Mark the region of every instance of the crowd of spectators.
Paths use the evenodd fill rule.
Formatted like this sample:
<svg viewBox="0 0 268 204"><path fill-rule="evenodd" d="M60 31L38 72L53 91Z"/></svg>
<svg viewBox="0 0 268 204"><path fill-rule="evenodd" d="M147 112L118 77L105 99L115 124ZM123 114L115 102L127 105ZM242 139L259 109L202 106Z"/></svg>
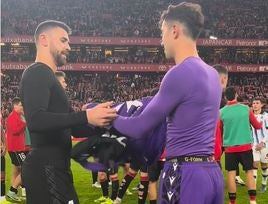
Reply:
<svg viewBox="0 0 268 204"><path fill-rule="evenodd" d="M74 36L90 36L149 37L160 37L160 32L158 24L161 13L170 4L176 4L182 2L182 0L163 0L159 1L153 0L114 0L110 1L106 0L56 0L10 0L2 2L2 11L1 15L2 35L7 36L14 34L21 35L33 35L36 26L41 22L48 19L60 20L68 24L72 28ZM268 38L268 18L267 14L268 6L267 0L187 0L183 0L189 2L195 2L201 4L205 18L205 27L201 37L208 37L211 35L221 38Z"/></svg>
<svg viewBox="0 0 268 204"><path fill-rule="evenodd" d="M80 49L71 51L69 56L68 63L101 63L124 64L158 64L173 63L170 61L166 60L163 50L161 47L156 48L157 52L148 52L146 48L142 47L132 47L124 51L118 52L114 52L114 51L109 54L105 53L105 47L97 51L91 49L86 49L84 45L81 45ZM214 64L220 63L233 64L268 64L268 49L250 48L231 47L227 48L199 47L199 54L207 63ZM2 47L2 51L1 56L3 62L30 62L34 61L35 57L35 53L33 45L25 46L22 48L11 47L6 45Z"/></svg>
<svg viewBox="0 0 268 204"><path fill-rule="evenodd" d="M145 96L151 95L156 89L157 91L164 74L154 73L123 73L105 72L97 73L91 72L87 73L75 72L66 72L67 76L67 93L70 99L70 103L75 111L80 110L83 104L93 101L98 102L108 101L111 100L117 102L138 99ZM229 81L229 85L235 86L239 92L239 95L243 98L244 103L249 104L253 98L258 96L268 100L268 74L262 73L263 74L251 73L230 73ZM14 97L19 95L18 91L19 87L19 84L22 73L21 71L6 71L2 77L1 84L1 98L2 102L1 107L1 113L3 118L6 118L11 110L11 102Z"/></svg>
<svg viewBox="0 0 268 204"><path fill-rule="evenodd" d="M250 48L232 47L224 48L202 47L200 48L199 49L199 54L202 59L208 63L213 64L268 64L268 49Z"/></svg>
<svg viewBox="0 0 268 204"><path fill-rule="evenodd" d="M244 103L249 104L254 97L258 96L266 100L266 110L268 110L268 74L250 74L242 73L244 74L238 73L230 73L229 81L229 85L235 86L238 91L239 95L244 101Z"/></svg>
<svg viewBox="0 0 268 204"><path fill-rule="evenodd" d="M74 110L76 111L80 110L83 104L93 101L106 101L111 100L117 102L138 99L144 96L150 95L153 90L158 89L163 74L144 74L114 73L92 73L70 72L66 72L67 76L66 78L68 86L67 89L67 93L70 99L70 102ZM2 74L1 87L1 98L2 102L1 107L1 112L3 117L6 117L11 109L11 104L12 98L19 95L18 88L19 90L19 84L22 73L21 71L9 71Z"/></svg>

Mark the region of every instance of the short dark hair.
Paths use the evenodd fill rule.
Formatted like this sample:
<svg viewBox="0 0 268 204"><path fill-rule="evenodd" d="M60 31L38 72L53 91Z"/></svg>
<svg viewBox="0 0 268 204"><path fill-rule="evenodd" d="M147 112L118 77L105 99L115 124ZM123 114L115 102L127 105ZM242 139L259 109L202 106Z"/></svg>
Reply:
<svg viewBox="0 0 268 204"><path fill-rule="evenodd" d="M12 99L12 103L13 107L14 105L18 105L21 101L22 100L18 97L16 97Z"/></svg>
<svg viewBox="0 0 268 204"><path fill-rule="evenodd" d="M35 31L34 37L36 42L38 37L42 32L43 32L50 29L59 27L63 29L70 35L71 35L71 29L68 25L63 22L54 20L47 20L42 22L41 22L37 27Z"/></svg>
<svg viewBox="0 0 268 204"><path fill-rule="evenodd" d="M237 102L241 102L241 104L244 100L242 96L238 96L237 98Z"/></svg>
<svg viewBox="0 0 268 204"><path fill-rule="evenodd" d="M186 28L186 34L194 40L196 40L199 36L204 26L204 16L202 12L201 6L198 4L191 3L185 2L183 2L177 5L169 5L168 9L163 11L162 15L161 16L159 24L162 25L163 21L178 21L183 24Z"/></svg>
<svg viewBox="0 0 268 204"><path fill-rule="evenodd" d="M65 78L66 76L66 74L62 71L56 71L55 73L56 77L61 77Z"/></svg>
<svg viewBox="0 0 268 204"><path fill-rule="evenodd" d="M237 92L236 91L235 87L231 86L232 87L227 87L225 91L225 95L227 100L230 101L234 100Z"/></svg>
<svg viewBox="0 0 268 204"><path fill-rule="evenodd" d="M228 71L227 68L222 65L218 64L216 64L212 66L216 69L216 71L219 73L217 74L221 74L228 75Z"/></svg>
<svg viewBox="0 0 268 204"><path fill-rule="evenodd" d="M265 104L265 99L261 97L258 96L256 97L252 100L252 102L255 101L260 101L262 103L260 104Z"/></svg>

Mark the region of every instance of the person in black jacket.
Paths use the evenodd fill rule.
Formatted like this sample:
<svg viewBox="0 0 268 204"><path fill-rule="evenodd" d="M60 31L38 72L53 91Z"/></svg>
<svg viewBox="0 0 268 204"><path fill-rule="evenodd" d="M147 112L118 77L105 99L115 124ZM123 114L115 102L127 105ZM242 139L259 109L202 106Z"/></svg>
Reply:
<svg viewBox="0 0 268 204"><path fill-rule="evenodd" d="M40 23L35 32L35 41L37 50L36 61L25 70L22 76L20 87L20 92L26 119L30 134L32 145L32 149L25 161L22 168L22 179L26 188L28 204L39 204L62 203L75 204L79 203L73 184L73 180L70 168L71 134L75 135L84 136L83 132L88 133L88 129L94 133L94 129L87 125L103 127L109 125L116 116L116 110L110 108L112 102L103 103L89 110L78 112L70 112L68 99L64 90L54 74L57 68L65 64L70 50L69 41L70 28L63 22L50 20Z"/></svg>

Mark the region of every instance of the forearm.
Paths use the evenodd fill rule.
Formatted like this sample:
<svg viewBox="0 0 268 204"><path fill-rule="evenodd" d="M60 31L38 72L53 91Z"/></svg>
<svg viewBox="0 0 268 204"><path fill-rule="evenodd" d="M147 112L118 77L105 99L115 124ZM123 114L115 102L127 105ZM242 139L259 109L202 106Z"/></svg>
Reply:
<svg viewBox="0 0 268 204"><path fill-rule="evenodd" d="M254 115L254 114L251 110L249 113L249 119L252 126L256 129L261 129L262 127L262 123L258 121Z"/></svg>
<svg viewBox="0 0 268 204"><path fill-rule="evenodd" d="M34 131L46 131L56 129L70 128L76 126L76 125L80 125L87 124L87 118L86 113L85 111L81 112L63 113L55 113L42 111L38 111L29 115L27 122L29 130Z"/></svg>
<svg viewBox="0 0 268 204"><path fill-rule="evenodd" d="M25 123L21 121L17 121L17 123L11 124L9 127L9 128L12 132L12 133L16 135L17 134L19 134L24 131L26 127L26 123Z"/></svg>

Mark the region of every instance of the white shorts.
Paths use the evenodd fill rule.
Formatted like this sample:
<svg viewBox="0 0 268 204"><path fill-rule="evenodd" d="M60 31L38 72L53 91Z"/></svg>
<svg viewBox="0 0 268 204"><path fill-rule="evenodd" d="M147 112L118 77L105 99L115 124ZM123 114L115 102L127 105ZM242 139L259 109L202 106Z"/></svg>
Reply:
<svg viewBox="0 0 268 204"><path fill-rule="evenodd" d="M268 163L268 148L263 148L262 150L258 151L255 150L255 146L253 149L253 158L255 162L260 161L262 163Z"/></svg>

